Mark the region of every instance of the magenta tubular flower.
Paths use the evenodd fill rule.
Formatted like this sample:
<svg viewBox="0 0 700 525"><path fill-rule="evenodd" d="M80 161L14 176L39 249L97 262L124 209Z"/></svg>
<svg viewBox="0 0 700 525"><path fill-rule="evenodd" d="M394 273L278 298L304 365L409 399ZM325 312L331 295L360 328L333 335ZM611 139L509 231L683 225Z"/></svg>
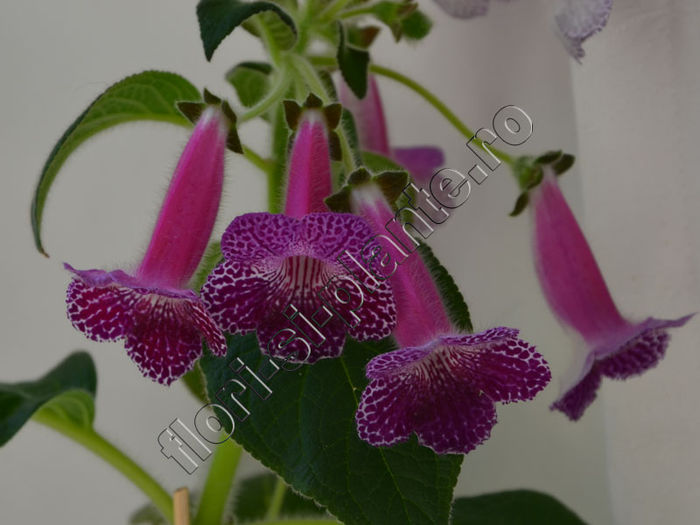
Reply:
<svg viewBox="0 0 700 525"><path fill-rule="evenodd" d="M225 259L210 275L202 289L202 297L213 317L225 331L244 334L255 329L262 352L293 362L313 363L319 359L336 357L342 354L346 333L357 340L379 339L389 336L395 325L395 305L389 284L367 279L367 272L357 262L361 251L371 239L373 233L363 219L354 215L316 211L327 208L322 200L330 194L331 182L328 142L324 124L314 111L307 110L298 129L290 156L285 215L250 213L233 219L222 238L221 248Z"/></svg>
<svg viewBox="0 0 700 525"><path fill-rule="evenodd" d="M144 258L133 275L120 270L108 272L103 270L77 270L66 263L65 267L75 275L67 290L67 313L72 325L94 341L114 341L123 339L128 353L143 374L160 383L168 385L191 369L202 352L202 338L216 355L226 354L226 341L221 331L208 314L202 302L187 285L203 254L213 228L221 197L228 122L218 109L210 108L200 118L175 170Z"/></svg>
<svg viewBox="0 0 700 525"><path fill-rule="evenodd" d="M374 77L369 75L367 93L363 99L358 99L343 81L340 85L339 95L341 102L354 116L359 141L362 150L377 153L393 160L408 170L412 177L421 184L426 184L435 171L444 164L444 156L441 149L431 146L419 146L399 148L392 148L389 141L388 132L378 85Z"/></svg>
<svg viewBox="0 0 700 525"><path fill-rule="evenodd" d="M563 393L551 408L564 412L571 420L578 420L595 398L603 376L615 379L624 379L641 373L657 365L664 354L669 340L667 328L682 326L692 315L673 320L647 319L641 322L632 322L622 316L613 301L590 248L559 188L555 177L548 166L544 166L545 173L542 183L532 191L531 198L534 221L534 251L536 271L544 294L553 312L562 323L577 332L583 340L578 361L571 376L572 380L564 385Z"/></svg>
<svg viewBox="0 0 700 525"><path fill-rule="evenodd" d="M584 41L604 28L612 11L612 0L560 0L559 6L555 14L556 30L569 54L578 61L586 55L582 47ZM466 19L487 14L490 0L434 0L446 12L456 18Z"/></svg>
<svg viewBox="0 0 700 525"><path fill-rule="evenodd" d="M286 203L284 213L291 217L300 218L309 213L329 211L323 201L331 192L331 169L329 151L329 143L325 123L320 112L313 110L305 110L293 143L289 164L289 171Z"/></svg>
<svg viewBox="0 0 700 525"><path fill-rule="evenodd" d="M504 327L493 328L477 334L459 334L451 325L438 291L419 254L408 255L390 240L384 247L394 246L374 261L382 260L382 273L377 264L371 266L377 277L390 279L397 304L397 327L393 334L401 348L375 357L367 364L366 373L369 383L362 395L356 416L359 437L374 446L387 446L407 440L414 431L421 443L439 453L467 453L487 439L496 420L495 401L504 403L531 399L551 380L548 366L532 345L517 338L518 330ZM394 214L378 188L371 181L353 189L350 202L354 211L366 218L376 231L386 233L385 226L394 219Z"/></svg>

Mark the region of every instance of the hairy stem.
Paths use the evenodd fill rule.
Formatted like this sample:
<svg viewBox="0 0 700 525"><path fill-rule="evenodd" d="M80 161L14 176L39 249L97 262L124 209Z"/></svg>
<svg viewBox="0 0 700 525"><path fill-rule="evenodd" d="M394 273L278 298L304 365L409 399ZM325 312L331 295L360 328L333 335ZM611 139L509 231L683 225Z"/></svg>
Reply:
<svg viewBox="0 0 700 525"><path fill-rule="evenodd" d="M225 508L242 452L242 448L231 439L228 439L216 449L205 484L197 513L193 521L193 525L205 525L222 523Z"/></svg>

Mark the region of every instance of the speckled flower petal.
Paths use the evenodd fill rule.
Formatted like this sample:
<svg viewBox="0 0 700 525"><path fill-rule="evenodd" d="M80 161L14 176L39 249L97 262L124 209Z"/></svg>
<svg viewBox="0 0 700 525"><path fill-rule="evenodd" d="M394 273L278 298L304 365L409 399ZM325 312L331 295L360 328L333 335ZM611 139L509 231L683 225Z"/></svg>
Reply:
<svg viewBox="0 0 700 525"><path fill-rule="evenodd" d="M433 146L413 146L413 147L393 148L393 158L407 170L419 186L426 187L430 181L432 176L445 162L444 155L441 149Z"/></svg>
<svg viewBox="0 0 700 525"><path fill-rule="evenodd" d="M484 393L493 401L505 403L531 399L551 381L551 374L546 362L533 345L517 338L518 330L502 327L490 329L480 334L440 338L442 343L452 348L471 348L467 351L457 351L448 353L456 362L454 366L472 386Z"/></svg>
<svg viewBox="0 0 700 525"><path fill-rule="evenodd" d="M198 330L191 321L186 301L155 296L150 294L141 296L132 311L133 317L133 326L126 336L125 345L129 355L143 374L162 384L168 385L191 369L202 352L201 338Z"/></svg>
<svg viewBox="0 0 700 525"><path fill-rule="evenodd" d="M551 377L547 365L533 347L517 338L518 330L503 327L498 327L477 334L442 336L420 347L405 348L377 356L368 363L366 373L370 382L361 399L356 418L360 437L374 446L391 444L404 439L412 432L416 432L420 442L438 453L467 453L489 437L491 428L496 422L494 400L507 402L530 399L546 385Z"/></svg>
<svg viewBox="0 0 700 525"><path fill-rule="evenodd" d="M114 285L99 287L90 286L79 279L74 279L68 287L66 300L68 318L76 329L82 332L89 338L95 341L115 341L121 339L130 326L130 309L135 300L134 294L129 292L118 286Z"/></svg>
<svg viewBox="0 0 700 525"><path fill-rule="evenodd" d="M585 54L582 45L584 41L602 29L606 24L612 8L612 0L562 0L562 4L555 15L555 19L558 33L570 55L579 61Z"/></svg>
<svg viewBox="0 0 700 525"><path fill-rule="evenodd" d="M603 376L620 380L639 375L657 365L664 356L670 339L667 329L684 325L694 315L689 315L673 320L662 320L651 318L633 327L633 335L620 344L618 333L610 336L613 341L602 342L599 348L589 355L578 378L571 387L565 390L560 398L550 408L562 411L572 420L578 420L595 398Z"/></svg>
<svg viewBox="0 0 700 525"><path fill-rule="evenodd" d="M67 296L67 314L73 325L91 339L99 341L115 341L123 339L129 355L137 364L142 373L155 381L168 385L190 369L202 351L202 338L206 340L212 352L218 355L226 355L226 342L222 332L207 312L203 304L191 290L161 289L147 285L120 270L109 272L98 270L79 271L66 264L67 269L76 276L68 287Z"/></svg>
<svg viewBox="0 0 700 525"><path fill-rule="evenodd" d="M238 216L230 223L222 237L221 246L222 252L226 259L232 261L240 261L248 264L252 262L278 256L293 255L298 244L298 233L300 226L298 220L284 215L265 212L251 213Z"/></svg>

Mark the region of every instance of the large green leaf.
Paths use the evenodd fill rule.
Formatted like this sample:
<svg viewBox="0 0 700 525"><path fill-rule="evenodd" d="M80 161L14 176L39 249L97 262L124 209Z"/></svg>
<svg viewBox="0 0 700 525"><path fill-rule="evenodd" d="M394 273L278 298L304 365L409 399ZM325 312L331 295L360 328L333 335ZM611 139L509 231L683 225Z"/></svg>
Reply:
<svg viewBox="0 0 700 525"><path fill-rule="evenodd" d="M471 497L459 498L454 501L451 521L452 525L541 525L545 524L562 525L586 525L583 521L572 511L553 497L543 493L529 490L516 490Z"/></svg>
<svg viewBox="0 0 700 525"><path fill-rule="evenodd" d="M243 480L237 488L233 500L234 516L241 522L255 521L264 519L268 508L270 507L278 478L273 473L263 473ZM326 512L317 506L314 501L303 497L286 487L279 512L281 518L302 517L327 517Z"/></svg>
<svg viewBox="0 0 700 525"><path fill-rule="evenodd" d="M272 2L261 0L250 2L239 0L200 0L197 6L197 15L206 58L210 61L218 45L236 28L252 16L260 13L271 12L285 25L293 37L292 42L296 39L296 27L292 18L278 5ZM276 34L280 32L280 27L275 25L270 29ZM274 21L270 18L266 18L265 22L269 25Z"/></svg>
<svg viewBox="0 0 700 525"><path fill-rule="evenodd" d="M111 86L92 103L71 125L60 138L54 147L44 165L33 198L31 210L32 228L37 249L46 255L41 238L41 222L46 199L52 184L60 168L71 153L87 139L98 132L121 123L138 120L151 120L171 122L189 127L189 122L178 110L175 105L177 101L192 101L200 99L200 94L190 82L176 74L157 71L146 71L128 77Z"/></svg>
<svg viewBox="0 0 700 525"><path fill-rule="evenodd" d="M0 447L8 442L33 415L37 412L67 420L78 427L91 428L94 416L94 398L96 390L96 371L91 357L85 352L75 352L38 380L18 383L0 383Z"/></svg>
<svg viewBox="0 0 700 525"><path fill-rule="evenodd" d="M407 442L388 448L373 447L359 439L356 432L355 413L360 395L367 382L364 373L365 364L374 356L392 349L393 343L388 339L371 345L348 340L342 357L322 360L294 371L281 370L267 382L273 393L265 400L248 390L237 397L250 412L250 417L236 424L233 438L262 463L278 473L297 491L324 506L347 525L363 524L447 524L453 492L463 456L447 455L439 456L417 443L415 436ZM234 375L226 364L237 356L254 371L269 377L267 358L260 353L254 334L230 337L227 358L216 358L207 353L201 361L207 380L209 398L224 404L231 398L216 399L216 394ZM221 414L222 420L227 423L225 414Z"/></svg>

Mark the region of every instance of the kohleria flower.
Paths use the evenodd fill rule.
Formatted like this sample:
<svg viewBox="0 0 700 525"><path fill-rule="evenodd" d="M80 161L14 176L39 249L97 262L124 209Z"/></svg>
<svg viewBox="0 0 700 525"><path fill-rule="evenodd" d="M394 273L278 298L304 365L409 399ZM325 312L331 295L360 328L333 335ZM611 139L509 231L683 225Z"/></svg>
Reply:
<svg viewBox="0 0 700 525"><path fill-rule="evenodd" d="M202 338L216 355L226 354L226 342L220 330L207 312L203 303L187 285L201 258L211 235L220 202L224 169L224 156L229 125L225 117L218 109L210 108L200 118L175 170L145 255L135 272L92 270L77 270L66 263L65 267L75 275L67 290L67 313L74 327L95 341L114 341L123 339L127 352L145 376L167 385L188 371L202 353Z"/></svg>
<svg viewBox="0 0 700 525"><path fill-rule="evenodd" d="M555 16L556 30L569 54L578 61L586 55L582 47L583 42L604 28L608 20L612 7L612 0L560 0ZM483 15L488 11L489 0L434 0L442 9L454 17L465 19Z"/></svg>
<svg viewBox="0 0 700 525"><path fill-rule="evenodd" d="M504 403L531 399L550 381L550 373L546 363L533 346L518 338L518 330L504 327L493 328L477 334L461 334L452 326L438 291L420 255L408 253L401 248L404 240L396 239L396 244L387 233L387 225L395 220L395 215L374 182L367 182L352 189L351 202L352 209L366 218L376 232L384 236L386 252L380 254L373 252L371 257L376 264L370 265L376 277L390 279L397 305L397 328L393 333L401 349L377 356L368 363L366 370L369 383L362 395L356 415L357 427L360 438L375 446L387 446L406 440L415 432L420 443L439 453L467 453L487 439L496 420L495 401Z"/></svg>
<svg viewBox="0 0 700 525"><path fill-rule="evenodd" d="M578 359L571 375L571 381L564 385L562 395L551 407L564 412L571 420L578 420L595 398L603 376L615 379L624 379L641 373L657 365L665 352L669 341L668 328L682 326L691 315L672 320L647 319L641 322L630 321L621 315L613 301L591 250L560 190L551 168L545 164L543 181L530 193L534 220L534 251L536 271L544 294L553 312L562 323L579 334L584 343L578 347Z"/></svg>
<svg viewBox="0 0 700 525"><path fill-rule="evenodd" d="M338 357L342 352L346 333L357 340L380 339L389 335L395 326L395 304L388 284L376 282L367 285L366 272L356 263L360 252L371 238L372 233L365 221L354 215L327 212L323 199L330 193L331 183L328 142L325 126L315 110L306 110L297 130L290 155L285 214L252 213L236 217L223 234L221 246L225 260L211 273L202 289L202 297L213 317L224 330L233 333L245 333L255 330L262 352L290 361L312 363L322 358Z"/></svg>
<svg viewBox="0 0 700 525"><path fill-rule="evenodd" d="M440 148L429 146L418 146L398 148L391 147L378 85L374 77L370 75L368 79L368 88L364 98L358 99L345 83L341 81L339 93L341 103L353 114L361 150L377 153L393 160L408 170L415 180L423 184L427 183L435 171L444 164L444 156Z"/></svg>

